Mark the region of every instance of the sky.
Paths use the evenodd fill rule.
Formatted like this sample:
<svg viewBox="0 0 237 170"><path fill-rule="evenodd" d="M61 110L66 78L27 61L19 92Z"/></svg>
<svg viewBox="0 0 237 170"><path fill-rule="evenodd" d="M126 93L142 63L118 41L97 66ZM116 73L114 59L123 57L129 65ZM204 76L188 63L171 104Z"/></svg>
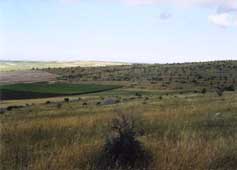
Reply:
<svg viewBox="0 0 237 170"><path fill-rule="evenodd" d="M146 63L167 63L220 60L237 60L237 0L0 0L0 60L30 60L57 61L86 60L109 61L139 62Z"/></svg>

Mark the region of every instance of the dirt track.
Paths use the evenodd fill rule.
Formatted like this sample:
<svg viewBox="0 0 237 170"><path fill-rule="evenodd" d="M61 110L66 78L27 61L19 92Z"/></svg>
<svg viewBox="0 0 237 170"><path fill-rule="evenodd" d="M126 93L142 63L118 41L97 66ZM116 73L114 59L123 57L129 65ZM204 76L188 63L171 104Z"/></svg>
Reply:
<svg viewBox="0 0 237 170"><path fill-rule="evenodd" d="M22 83L38 82L47 81L55 81L57 76L57 75L46 72L33 70L29 70L25 71L21 71L5 72L0 72L0 84L5 84Z"/></svg>

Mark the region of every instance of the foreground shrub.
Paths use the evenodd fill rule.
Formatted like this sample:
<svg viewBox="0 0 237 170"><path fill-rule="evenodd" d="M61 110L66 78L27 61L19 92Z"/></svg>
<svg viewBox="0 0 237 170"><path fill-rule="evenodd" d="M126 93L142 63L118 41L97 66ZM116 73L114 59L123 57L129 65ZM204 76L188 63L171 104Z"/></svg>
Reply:
<svg viewBox="0 0 237 170"><path fill-rule="evenodd" d="M142 144L137 140L137 136L141 134L137 131L139 130L135 128L135 119L130 116L124 114L120 114L117 118L113 119L110 126L111 132L107 138L104 146L105 160L107 162L107 166L112 167L110 168L119 167L129 167L133 168L136 167L136 169L143 168L146 166L149 159L149 157L146 153L144 149Z"/></svg>

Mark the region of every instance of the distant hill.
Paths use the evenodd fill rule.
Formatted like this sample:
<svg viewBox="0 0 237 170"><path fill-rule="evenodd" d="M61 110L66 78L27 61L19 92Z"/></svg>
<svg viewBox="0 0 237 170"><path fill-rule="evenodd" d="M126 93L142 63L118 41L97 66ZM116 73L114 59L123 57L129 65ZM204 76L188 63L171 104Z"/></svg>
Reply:
<svg viewBox="0 0 237 170"><path fill-rule="evenodd" d="M221 85L230 86L237 86L237 61L214 61L212 62L204 62L172 64L138 64L118 66L98 67L83 68L79 67L69 68L63 68L45 69L45 71L59 75L60 75L62 80L77 81L116 81L120 82L123 81L136 83L140 84L143 83L150 84L144 87L149 87L153 86L160 89L171 89L191 89L194 87L203 87L214 88Z"/></svg>
<svg viewBox="0 0 237 170"><path fill-rule="evenodd" d="M23 70L35 69L52 68L59 67L63 68L68 67L98 67L102 66L121 65L127 65L127 63L118 62L114 62L96 61L68 61L64 62L58 61L48 61L50 62L42 61L16 61L0 60L0 72L10 71Z"/></svg>

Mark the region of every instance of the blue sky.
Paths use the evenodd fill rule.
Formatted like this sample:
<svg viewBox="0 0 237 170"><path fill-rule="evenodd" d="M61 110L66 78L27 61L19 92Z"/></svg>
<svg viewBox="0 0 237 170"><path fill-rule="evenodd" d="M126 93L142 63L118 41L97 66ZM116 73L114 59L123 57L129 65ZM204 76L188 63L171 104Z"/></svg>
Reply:
<svg viewBox="0 0 237 170"><path fill-rule="evenodd" d="M237 60L237 0L142 0L0 0L0 59L8 60L87 60L116 61L160 63L173 62L205 61L210 60L223 60L228 59Z"/></svg>

